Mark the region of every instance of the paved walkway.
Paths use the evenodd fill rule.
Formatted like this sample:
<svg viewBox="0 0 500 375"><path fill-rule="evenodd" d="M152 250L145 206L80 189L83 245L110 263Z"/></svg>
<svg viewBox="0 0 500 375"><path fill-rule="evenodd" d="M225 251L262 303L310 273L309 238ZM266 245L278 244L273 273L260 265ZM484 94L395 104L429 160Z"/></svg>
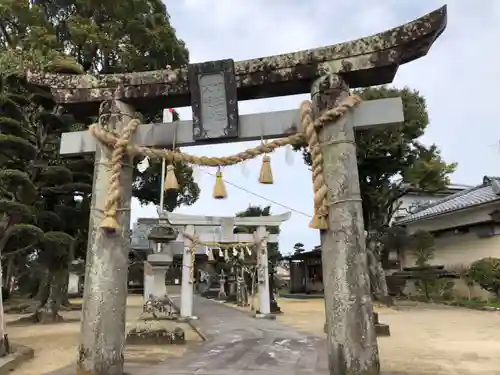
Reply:
<svg viewBox="0 0 500 375"><path fill-rule="evenodd" d="M254 319L245 313L211 300L195 297L193 308L195 315L199 317L199 323L208 340L181 358L169 359L168 363L155 366L147 375L180 374L213 375L237 374L270 375L328 374L328 369L323 340L299 333L275 321L262 319ZM172 297L173 303L178 303L178 297Z"/></svg>
<svg viewBox="0 0 500 375"><path fill-rule="evenodd" d="M163 363L146 367L142 364L130 363L125 365L125 371L131 375L329 375L325 346L324 340L298 332L273 320L256 319L243 312L214 301L195 296L193 307L194 314L200 319L196 321L208 340L192 348L182 357L169 359ZM73 366L52 373L49 375L73 375L75 370ZM178 296L171 296L173 302L178 306L180 301ZM404 375L402 374L387 374L383 375Z"/></svg>

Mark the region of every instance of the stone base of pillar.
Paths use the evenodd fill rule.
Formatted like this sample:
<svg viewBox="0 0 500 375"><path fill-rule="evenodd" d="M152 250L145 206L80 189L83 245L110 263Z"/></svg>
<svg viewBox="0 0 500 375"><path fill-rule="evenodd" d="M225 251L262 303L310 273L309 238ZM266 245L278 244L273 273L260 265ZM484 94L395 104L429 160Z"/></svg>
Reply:
<svg viewBox="0 0 500 375"><path fill-rule="evenodd" d="M276 315L272 314L273 313L265 314L261 313L258 311L257 311L254 316L257 319L265 319L274 320L276 319Z"/></svg>
<svg viewBox="0 0 500 375"><path fill-rule="evenodd" d="M176 320L179 322L187 322L193 320L198 320L198 317L196 316L183 317L179 316Z"/></svg>
<svg viewBox="0 0 500 375"><path fill-rule="evenodd" d="M374 312L373 313L373 317L375 330L378 337L385 337L390 336L390 326L379 322L379 318L378 313ZM324 332L326 335L327 331L327 326L325 322L324 327Z"/></svg>
<svg viewBox="0 0 500 375"><path fill-rule="evenodd" d="M227 301L228 299L228 297L226 293L221 293L219 292L216 299L222 301Z"/></svg>
<svg viewBox="0 0 500 375"><path fill-rule="evenodd" d="M277 303L276 301L271 301L270 304L270 310L272 314L281 314L283 313L281 309Z"/></svg>
<svg viewBox="0 0 500 375"><path fill-rule="evenodd" d="M389 325L383 324L379 322L379 316L377 312L373 312L373 316L374 324L377 336L380 337L386 336L390 336L390 329Z"/></svg>

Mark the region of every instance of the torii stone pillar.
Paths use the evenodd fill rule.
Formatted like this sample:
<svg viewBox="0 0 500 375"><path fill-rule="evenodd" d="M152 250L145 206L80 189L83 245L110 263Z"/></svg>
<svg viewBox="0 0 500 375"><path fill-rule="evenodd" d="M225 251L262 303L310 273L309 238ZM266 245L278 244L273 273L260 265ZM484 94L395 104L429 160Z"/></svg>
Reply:
<svg viewBox="0 0 500 375"><path fill-rule="evenodd" d="M351 113L338 121L325 124L319 132L319 142L323 145L322 152L324 181L329 191L328 229L320 232L325 303L325 310L327 330L327 347L329 359L330 374L371 374L379 374L380 368L376 332L374 327L373 314L367 265L362 205L360 191L354 132ZM314 116L318 116L325 111L335 107L349 95L349 87L341 76L333 74L327 74L314 82L311 91Z"/></svg>
<svg viewBox="0 0 500 375"><path fill-rule="evenodd" d="M259 303L259 313L256 314L256 317L269 317L271 312L270 309L269 277L268 266L268 260L267 239L268 233L265 226L259 226L256 232L254 232L255 238L255 243L260 241L260 245L257 250L258 270L258 281Z"/></svg>
<svg viewBox="0 0 500 375"><path fill-rule="evenodd" d="M102 213L110 184L111 170L109 166L112 150L99 144L96 148L94 174L94 182L88 240L80 342L78 364L78 373L87 374L102 374L104 367L109 375L123 375L123 354L125 341L127 284L130 244L130 210L133 170L132 157L125 155L119 182L125 187L122 191L120 203L120 211L117 218L120 228L116 233L110 234L103 231L100 227ZM135 112L132 107L118 100L103 102L100 108L99 126L121 133L123 129L133 117Z"/></svg>
<svg viewBox="0 0 500 375"><path fill-rule="evenodd" d="M194 274L194 270L190 270L194 265L193 255L191 251L192 241L188 238L184 238L184 246L182 262L181 308L180 314L182 318L194 318L193 313L193 304L194 280L191 280L191 274ZM190 236L195 236L195 229L194 225L187 225L183 232Z"/></svg>

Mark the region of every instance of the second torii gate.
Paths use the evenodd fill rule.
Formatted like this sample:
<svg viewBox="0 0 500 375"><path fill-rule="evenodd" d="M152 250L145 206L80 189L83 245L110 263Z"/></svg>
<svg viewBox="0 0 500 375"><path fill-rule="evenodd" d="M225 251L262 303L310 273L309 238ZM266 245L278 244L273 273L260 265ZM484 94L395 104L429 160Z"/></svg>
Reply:
<svg viewBox="0 0 500 375"><path fill-rule="evenodd" d="M260 316L265 317L270 314L269 278L268 267L268 260L267 243L278 243L278 234L269 234L266 227L278 227L290 218L291 213L287 212L279 215L255 217L231 217L187 215L165 212L160 218L164 217L175 227L181 231L176 241L183 241L185 245L183 255L181 298L181 316L187 318L193 315L192 305L193 299L193 284L190 279L191 268L193 263L192 254L190 250L192 238L196 238L201 243L217 243L224 244L255 243L257 247L258 277L258 287L260 307ZM234 227L258 227L254 233L234 233ZM203 231L202 227L217 227L221 230L209 232Z"/></svg>

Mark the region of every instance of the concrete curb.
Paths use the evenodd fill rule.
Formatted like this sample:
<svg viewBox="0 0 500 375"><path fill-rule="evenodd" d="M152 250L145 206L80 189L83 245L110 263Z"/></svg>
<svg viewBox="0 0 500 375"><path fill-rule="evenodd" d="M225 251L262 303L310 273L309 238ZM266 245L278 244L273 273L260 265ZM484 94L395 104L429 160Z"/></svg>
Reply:
<svg viewBox="0 0 500 375"><path fill-rule="evenodd" d="M33 358L34 356L34 351L32 348L22 345L12 344L13 352L5 357L0 359L0 375L6 375L18 367L23 363Z"/></svg>
<svg viewBox="0 0 500 375"><path fill-rule="evenodd" d="M202 329L199 323L199 319L180 319L179 322L184 322L188 324L200 337L203 341L207 341L207 338ZM180 308L167 296L168 300L175 309L178 314L180 315Z"/></svg>

